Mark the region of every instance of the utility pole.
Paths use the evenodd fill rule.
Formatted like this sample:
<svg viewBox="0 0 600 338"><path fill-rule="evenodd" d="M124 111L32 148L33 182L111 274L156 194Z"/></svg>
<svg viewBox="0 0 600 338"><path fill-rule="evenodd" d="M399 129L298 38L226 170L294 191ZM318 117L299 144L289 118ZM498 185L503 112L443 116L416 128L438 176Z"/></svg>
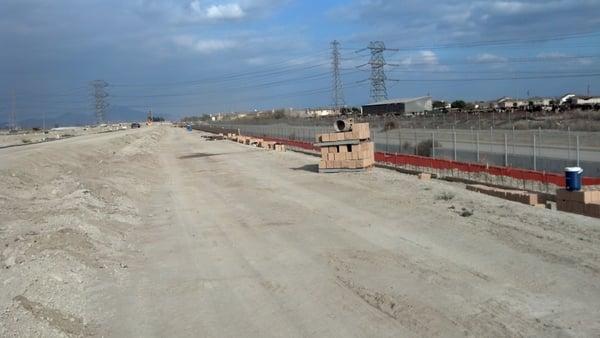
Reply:
<svg viewBox="0 0 600 338"><path fill-rule="evenodd" d="M96 122L99 124L106 122L106 110L109 106L109 103L107 102L107 98L109 95L106 90L108 83L103 80L95 80L91 82L93 102L93 107L95 112Z"/></svg>
<svg viewBox="0 0 600 338"><path fill-rule="evenodd" d="M386 80L391 80L386 77L384 68L387 64L385 60L384 53L386 51L398 51L398 49L394 49L386 48L385 43L381 41L372 41L367 48L363 49L358 52L368 49L371 53L370 61L367 64L359 66L360 67L367 65L371 65L371 76L369 80L371 81L371 89L370 96L373 103L388 99L386 84Z"/></svg>
<svg viewBox="0 0 600 338"><path fill-rule="evenodd" d="M336 40L331 43L332 53L332 90L333 108L335 112L340 112L341 108L345 105L343 93L343 89L342 82L340 74L340 56L339 47L340 43Z"/></svg>

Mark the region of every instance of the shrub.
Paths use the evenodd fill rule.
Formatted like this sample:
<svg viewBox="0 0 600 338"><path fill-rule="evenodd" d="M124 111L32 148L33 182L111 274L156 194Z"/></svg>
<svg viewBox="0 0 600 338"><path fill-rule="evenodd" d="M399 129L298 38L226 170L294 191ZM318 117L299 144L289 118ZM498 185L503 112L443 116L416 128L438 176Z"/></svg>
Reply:
<svg viewBox="0 0 600 338"><path fill-rule="evenodd" d="M417 154L415 155L431 157L434 144L432 140L430 139L418 143L417 148ZM435 147L440 149L441 145L439 142L435 141Z"/></svg>
<svg viewBox="0 0 600 338"><path fill-rule="evenodd" d="M438 200L448 201L452 200L455 196L455 194L450 192L444 192L440 194L435 196L435 199Z"/></svg>
<svg viewBox="0 0 600 338"><path fill-rule="evenodd" d="M395 121L386 121L383 128L383 131L387 131L395 129L398 129L399 127L398 123Z"/></svg>

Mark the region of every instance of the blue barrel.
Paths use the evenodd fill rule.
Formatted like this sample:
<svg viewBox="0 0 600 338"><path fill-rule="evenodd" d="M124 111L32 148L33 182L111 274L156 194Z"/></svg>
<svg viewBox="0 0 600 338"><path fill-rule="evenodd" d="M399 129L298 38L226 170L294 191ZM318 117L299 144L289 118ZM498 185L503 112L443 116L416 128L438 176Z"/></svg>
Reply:
<svg viewBox="0 0 600 338"><path fill-rule="evenodd" d="M192 131L192 126L191 125L187 125L186 127L187 131L191 131L190 132Z"/></svg>
<svg viewBox="0 0 600 338"><path fill-rule="evenodd" d="M565 170L565 183L567 191L577 191L581 190L582 182L582 177L583 169L579 167L566 167Z"/></svg>

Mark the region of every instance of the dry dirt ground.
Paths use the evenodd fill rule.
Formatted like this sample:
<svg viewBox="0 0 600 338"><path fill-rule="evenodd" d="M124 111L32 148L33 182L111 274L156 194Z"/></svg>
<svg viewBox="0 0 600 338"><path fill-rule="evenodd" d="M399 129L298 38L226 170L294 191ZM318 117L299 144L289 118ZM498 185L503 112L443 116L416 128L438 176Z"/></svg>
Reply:
<svg viewBox="0 0 600 338"><path fill-rule="evenodd" d="M418 181L415 177L378 169L368 173L322 175L315 172L317 159L303 154L270 152L226 141L203 141L199 133L166 126L88 136L0 151L0 337L58 336L171 337L187 336L226 337L304 337L308 336L365 337L403 337L600 336L600 221L591 218L535 208L467 191L463 185L438 181Z"/></svg>
<svg viewBox="0 0 600 338"><path fill-rule="evenodd" d="M59 140L60 139L78 136L92 134L120 131L128 128L128 124L110 124L112 125L107 125L91 127L66 127L50 129L45 134L43 131L23 130L16 134L10 134L5 130L0 132L0 148L15 146L28 145L28 144Z"/></svg>

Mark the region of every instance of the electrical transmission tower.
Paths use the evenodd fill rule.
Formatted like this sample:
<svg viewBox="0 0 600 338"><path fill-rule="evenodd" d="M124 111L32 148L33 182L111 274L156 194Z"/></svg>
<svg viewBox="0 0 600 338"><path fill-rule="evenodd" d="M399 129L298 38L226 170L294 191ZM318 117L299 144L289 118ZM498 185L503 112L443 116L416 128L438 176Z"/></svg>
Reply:
<svg viewBox="0 0 600 338"><path fill-rule="evenodd" d="M98 124L104 123L106 120L106 111L110 104L107 102L107 98L109 95L106 90L108 83L102 80L95 80L91 82L93 102L93 106L95 113L96 120Z"/></svg>
<svg viewBox="0 0 600 338"><path fill-rule="evenodd" d="M343 93L343 89L342 82L340 74L340 63L341 59L340 55L339 48L340 43L336 40L331 43L332 53L332 93L333 105L334 111L339 112L341 108L345 105Z"/></svg>
<svg viewBox="0 0 600 338"><path fill-rule="evenodd" d="M386 84L386 80L391 80L386 77L384 68L387 64L385 60L384 53L386 51L398 51L398 49L394 49L386 48L385 43L381 41L372 41L367 48L361 50L370 50L371 54L370 60L367 64L371 66L371 78L370 76L371 86L370 96L373 103L388 99Z"/></svg>

